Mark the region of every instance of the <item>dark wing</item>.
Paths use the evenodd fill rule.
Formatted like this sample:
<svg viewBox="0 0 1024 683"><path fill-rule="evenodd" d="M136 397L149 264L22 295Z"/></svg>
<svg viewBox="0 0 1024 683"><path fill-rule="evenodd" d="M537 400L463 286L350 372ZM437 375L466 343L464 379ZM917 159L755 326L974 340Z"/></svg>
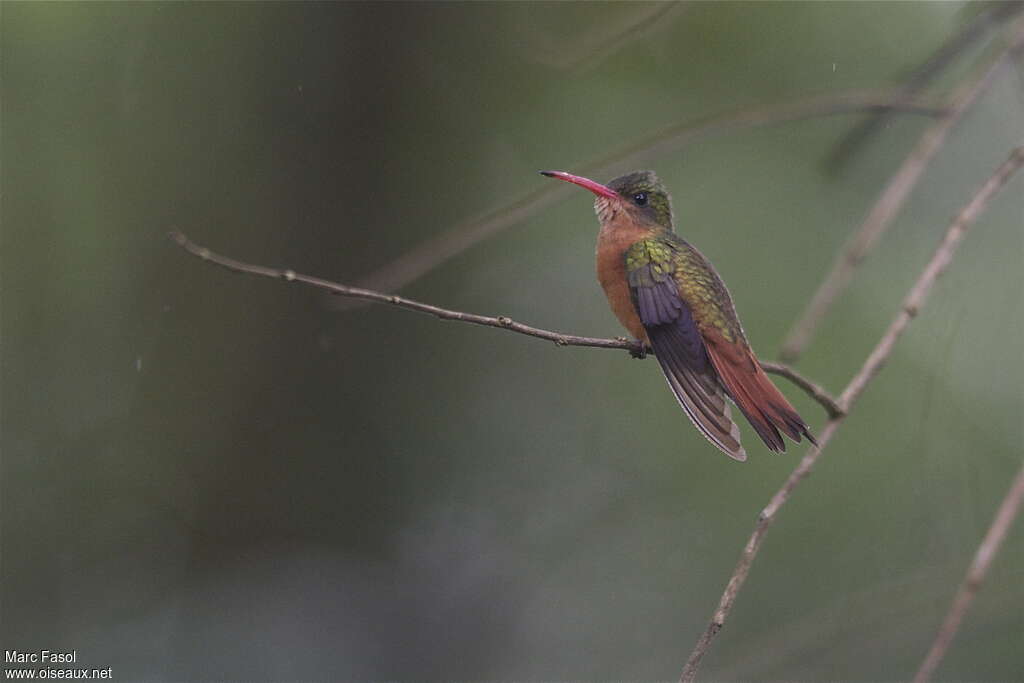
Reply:
<svg viewBox="0 0 1024 683"><path fill-rule="evenodd" d="M626 257L628 279L634 305L648 335L652 347L669 385L686 414L705 437L726 454L739 461L746 460L746 454L740 443L739 429L731 417L730 407L690 310L681 297L673 276L672 247L661 241L649 239L639 241L628 250Z"/></svg>

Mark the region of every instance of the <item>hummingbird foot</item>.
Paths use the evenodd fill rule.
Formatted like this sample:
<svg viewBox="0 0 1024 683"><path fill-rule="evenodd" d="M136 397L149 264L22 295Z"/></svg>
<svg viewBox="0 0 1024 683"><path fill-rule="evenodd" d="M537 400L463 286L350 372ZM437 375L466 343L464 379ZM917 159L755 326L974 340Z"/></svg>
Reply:
<svg viewBox="0 0 1024 683"><path fill-rule="evenodd" d="M651 347L639 339L630 339L626 337L616 337L617 340L624 342L630 342L639 345L639 349L635 348L628 349L631 356L636 359L645 359L648 354L654 350Z"/></svg>

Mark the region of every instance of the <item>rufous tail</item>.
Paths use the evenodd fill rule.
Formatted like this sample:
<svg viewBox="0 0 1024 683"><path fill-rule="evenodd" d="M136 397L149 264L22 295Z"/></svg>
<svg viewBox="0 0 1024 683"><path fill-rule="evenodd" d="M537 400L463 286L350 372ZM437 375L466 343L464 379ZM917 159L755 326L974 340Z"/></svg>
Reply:
<svg viewBox="0 0 1024 683"><path fill-rule="evenodd" d="M805 436L815 447L817 443L802 418L764 372L750 348L744 343L735 343L727 341L714 331L703 334L708 354L725 390L739 408L769 449L776 452L784 452L786 447L780 431L798 443Z"/></svg>

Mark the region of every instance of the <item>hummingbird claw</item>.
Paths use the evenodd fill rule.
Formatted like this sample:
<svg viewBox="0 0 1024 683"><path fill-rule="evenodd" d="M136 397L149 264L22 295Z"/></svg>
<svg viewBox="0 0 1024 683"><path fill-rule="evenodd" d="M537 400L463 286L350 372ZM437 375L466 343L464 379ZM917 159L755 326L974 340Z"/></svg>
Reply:
<svg viewBox="0 0 1024 683"><path fill-rule="evenodd" d="M637 359L645 359L648 353L652 351L651 347L639 340L628 340L623 337L623 341L632 341L635 343L639 344L640 348L638 349L633 348L629 350L631 357Z"/></svg>

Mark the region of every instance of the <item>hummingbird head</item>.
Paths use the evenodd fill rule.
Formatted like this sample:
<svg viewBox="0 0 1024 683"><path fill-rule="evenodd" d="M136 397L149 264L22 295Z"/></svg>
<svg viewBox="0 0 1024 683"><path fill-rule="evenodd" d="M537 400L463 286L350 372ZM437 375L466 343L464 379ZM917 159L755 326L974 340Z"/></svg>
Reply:
<svg viewBox="0 0 1024 683"><path fill-rule="evenodd" d="M540 171L542 175L556 178L576 184L596 194L595 210L602 225L606 224L625 212L633 221L650 225L655 225L667 231L673 231L671 199L663 184L653 171L637 171L615 178L604 185L583 177L560 171Z"/></svg>

